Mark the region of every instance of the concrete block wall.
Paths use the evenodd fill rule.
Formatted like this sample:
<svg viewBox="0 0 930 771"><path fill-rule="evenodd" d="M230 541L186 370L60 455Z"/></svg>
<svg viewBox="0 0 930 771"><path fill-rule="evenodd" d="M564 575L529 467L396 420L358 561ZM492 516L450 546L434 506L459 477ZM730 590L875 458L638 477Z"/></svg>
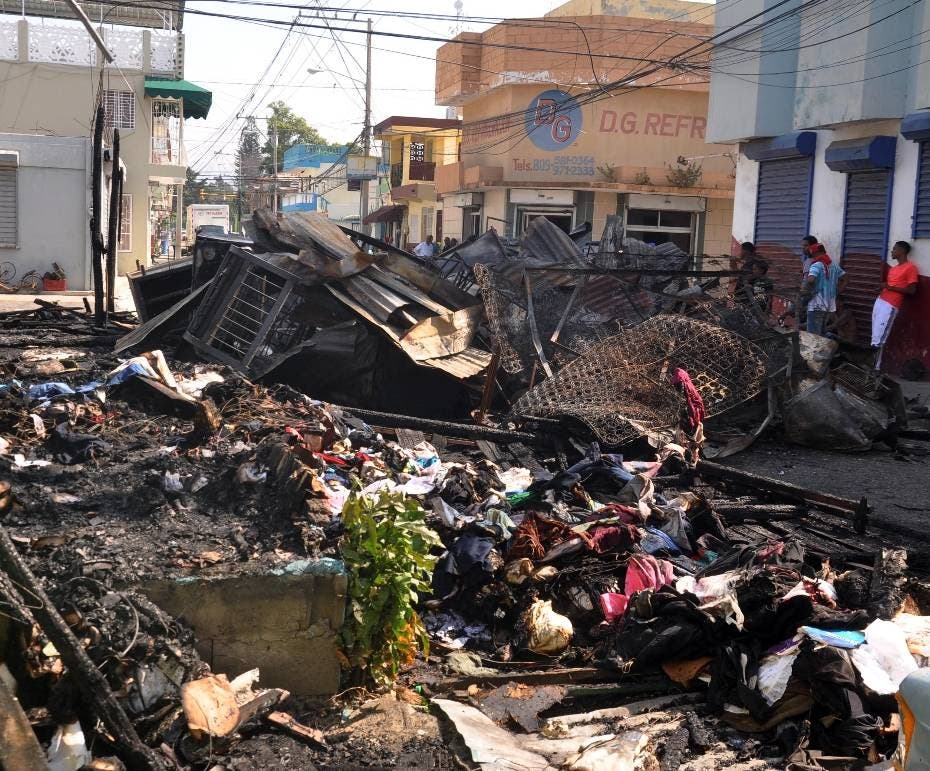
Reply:
<svg viewBox="0 0 930 771"><path fill-rule="evenodd" d="M190 578L148 584L140 588L154 602L170 614L181 619L195 631L198 651L214 672L227 674L230 678L257 666L261 672L261 684L266 687L279 687L301 696L331 695L339 691L340 666L336 656L338 631L343 623L347 589L347 576L330 561L297 563L296 575L242 575L226 577Z"/></svg>
<svg viewBox="0 0 930 771"><path fill-rule="evenodd" d="M465 33L473 40L480 39L484 46L465 46L455 41L442 46L437 53L436 100L438 104L461 104L471 96L510 83L527 83L535 79L542 83L590 83L595 76L603 83L626 77L637 63L619 57L629 52L651 50L655 59L669 59L692 47L695 36L709 37L713 25L680 20L664 21L626 16L585 15L563 17L541 21L528 20L526 24L498 24L481 33ZM669 72L661 71L636 79L639 87L662 81L663 85L707 91L707 85L697 75L683 74L669 78ZM462 48L471 48L481 57L474 60L465 58ZM593 67L588 52L589 45L592 52L608 56L595 56ZM707 53L696 52L697 60L710 59ZM496 46L522 46L541 50L537 51ZM472 81L471 72L479 73L479 81ZM464 63L480 69L462 68Z"/></svg>

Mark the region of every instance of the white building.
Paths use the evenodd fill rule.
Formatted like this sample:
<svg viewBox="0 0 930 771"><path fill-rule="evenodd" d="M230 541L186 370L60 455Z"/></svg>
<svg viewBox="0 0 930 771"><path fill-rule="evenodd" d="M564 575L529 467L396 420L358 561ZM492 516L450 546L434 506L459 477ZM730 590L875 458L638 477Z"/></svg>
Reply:
<svg viewBox="0 0 930 771"><path fill-rule="evenodd" d="M840 259L851 280L846 295L856 315L860 339L868 341L872 304L878 293L893 242L905 239L913 244L912 258L921 272L920 289L898 320L884 361L893 373L911 358L930 364L930 156L930 5L902 0L852 7L837 0L814 4L793 0L787 5L776 0L743 0L716 6L716 31L720 38L714 53L707 137L712 142L739 143L732 235L734 250L740 241L752 241L773 266L773 277L785 287L798 286L800 241L809 232L823 242L831 256Z"/></svg>

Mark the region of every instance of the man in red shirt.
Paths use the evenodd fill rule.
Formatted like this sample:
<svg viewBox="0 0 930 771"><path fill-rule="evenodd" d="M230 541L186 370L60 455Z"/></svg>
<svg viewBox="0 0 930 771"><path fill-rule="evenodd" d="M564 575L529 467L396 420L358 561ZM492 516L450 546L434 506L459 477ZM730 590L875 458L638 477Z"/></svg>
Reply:
<svg viewBox="0 0 930 771"><path fill-rule="evenodd" d="M875 370L880 369L882 354L896 317L903 306L907 296L915 294L918 286L919 274L916 266L908 260L911 246L907 241L897 241L893 247L892 256L898 264L890 268L880 294L874 303L872 317L872 335L871 344L876 353Z"/></svg>

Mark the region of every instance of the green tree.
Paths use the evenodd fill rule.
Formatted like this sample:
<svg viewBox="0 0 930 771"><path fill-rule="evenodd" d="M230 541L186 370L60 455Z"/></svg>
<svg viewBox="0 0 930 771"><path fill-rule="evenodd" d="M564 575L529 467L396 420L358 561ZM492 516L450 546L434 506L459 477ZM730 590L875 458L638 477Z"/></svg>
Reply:
<svg viewBox="0 0 930 771"><path fill-rule="evenodd" d="M306 119L295 114L291 108L282 101L276 101L269 104L272 114L268 121L268 135L262 150L262 170L269 174L274 172L274 160L275 155L274 140L277 135L277 166L279 173L282 169L283 158L286 151L297 144L310 144L319 145L324 152L341 152L345 146L327 141L321 133L307 123Z"/></svg>

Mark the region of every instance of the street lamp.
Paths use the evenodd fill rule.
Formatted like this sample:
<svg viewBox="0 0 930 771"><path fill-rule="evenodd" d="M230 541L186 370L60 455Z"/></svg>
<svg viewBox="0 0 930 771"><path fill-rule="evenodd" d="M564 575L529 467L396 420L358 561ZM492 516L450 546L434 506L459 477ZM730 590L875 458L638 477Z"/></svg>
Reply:
<svg viewBox="0 0 930 771"><path fill-rule="evenodd" d="M358 79L346 73L338 72L334 70L311 68L307 68L306 72L311 75L326 73L346 78L360 85L365 86L367 82L359 79Z"/></svg>

